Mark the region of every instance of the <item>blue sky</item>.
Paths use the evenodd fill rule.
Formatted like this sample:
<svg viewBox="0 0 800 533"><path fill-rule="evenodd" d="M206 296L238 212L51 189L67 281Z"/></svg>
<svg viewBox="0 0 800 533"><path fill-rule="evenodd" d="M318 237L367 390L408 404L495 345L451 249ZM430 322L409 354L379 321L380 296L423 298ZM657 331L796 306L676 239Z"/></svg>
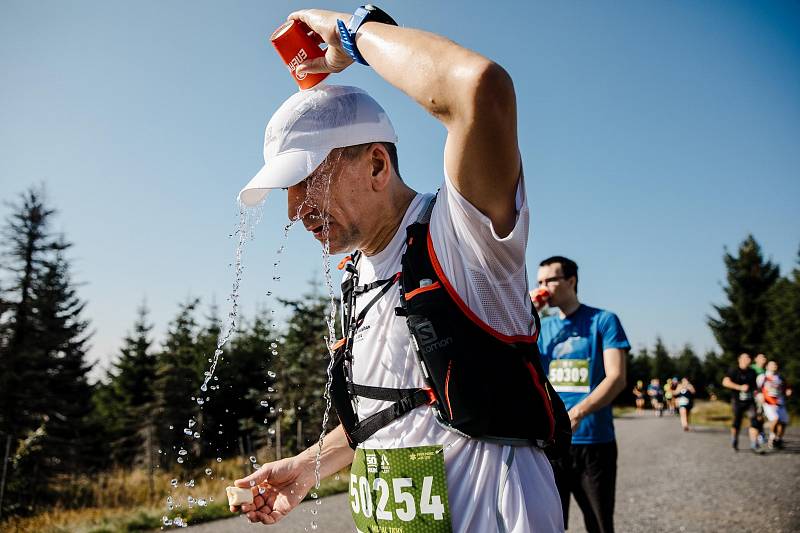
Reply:
<svg viewBox="0 0 800 533"><path fill-rule="evenodd" d="M528 257L531 278L540 259L553 254L568 255L580 264L582 301L618 312L634 347L650 345L659 334L673 348L690 341L700 352L715 346L704 320L714 302L722 302L723 252L752 232L784 272L793 267L800 242L800 12L797 2L491 2L385 2L380 4L402 24L440 33L501 63L513 76L518 96L520 141L533 217ZM72 2L3 0L0 13L0 199L11 200L28 186L45 183L49 201L60 210L55 226L73 242L74 273L95 331L91 356L105 366L134 320L136 307L146 297L159 338L181 302L193 295L225 306L232 280L237 191L260 168L263 128L270 115L296 88L267 39L289 12L310 4L273 1ZM319 245L296 228L290 235L278 285L272 284L272 265L286 215L283 195L275 194L267 202L263 219L245 253L241 305L246 316L272 301L265 292L298 297L322 271ZM401 167L404 179L419 191L432 191L441 183L444 128L367 67L354 66L330 81L364 87L388 110L398 132ZM350 2L326 2L321 7L351 12Z"/></svg>

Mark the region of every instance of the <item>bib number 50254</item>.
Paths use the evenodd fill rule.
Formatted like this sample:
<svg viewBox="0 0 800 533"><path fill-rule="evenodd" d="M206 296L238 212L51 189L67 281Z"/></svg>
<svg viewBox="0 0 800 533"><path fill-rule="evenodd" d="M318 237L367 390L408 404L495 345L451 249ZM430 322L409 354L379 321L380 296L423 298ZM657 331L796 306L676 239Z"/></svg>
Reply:
<svg viewBox="0 0 800 533"><path fill-rule="evenodd" d="M403 522L412 522L417 516L417 505L413 494L409 489L414 486L413 479L407 477L391 478L391 487L387 480L382 478L374 478L371 488L367 477L350 474L350 494L351 506L353 513L360 514L371 519L374 513L376 520L391 521L396 517ZM440 496L432 494L433 476L424 476L422 480L422 488L419 504L419 513L423 515L432 515L434 520L444 520L445 509ZM372 491L376 493L377 500L373 510ZM392 497L394 505L388 505ZM394 507L394 512L389 507Z"/></svg>

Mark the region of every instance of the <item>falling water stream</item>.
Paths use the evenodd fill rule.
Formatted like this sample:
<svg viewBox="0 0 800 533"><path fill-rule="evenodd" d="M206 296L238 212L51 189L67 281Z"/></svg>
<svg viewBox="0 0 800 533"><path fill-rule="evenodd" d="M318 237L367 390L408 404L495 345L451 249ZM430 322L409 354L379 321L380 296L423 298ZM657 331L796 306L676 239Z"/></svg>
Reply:
<svg viewBox="0 0 800 533"><path fill-rule="evenodd" d="M328 210L333 172L342 155L338 153L332 158L326 160L307 186L305 199L300 203L292 220L283 227L283 236L276 254L280 255L284 252L291 228L300 219L304 209L309 208L316 211L322 223L322 260L324 276L330 304L329 310L326 314L327 335L324 339L328 351L327 380L323 393L325 408L315 459L314 488L310 495L317 504L321 503L315 491L319 489L321 481L320 475L321 457L331 405L330 389L332 378L333 354L332 345L335 339L336 299L332 278L330 252L330 221ZM263 204L252 209L240 204L237 230L231 236L237 238L234 263L234 279L229 299L230 307L223 327L220 332L209 368L205 371L199 394L194 399L201 409L211 398L205 394L220 387L209 383L216 380L215 373L225 347L236 328L239 309L239 292L243 271L243 252L245 244L254 238L254 229L263 216ZM187 527L187 521L179 517L170 519L166 515L162 519L163 526ZM183 432L187 437L200 438L200 433L194 429L196 421L191 418ZM280 259L276 258L273 264L272 284L280 283ZM189 496L187 500L189 508L194 505L207 506L206 499ZM167 498L167 509L171 511L180 507L170 494ZM179 449L177 463L183 463L188 452L183 448ZM274 341L268 348L274 357L278 355ZM249 459L254 468L259 467L254 456ZM271 330L276 330L277 324L273 319L270 323ZM174 479L170 482L173 488L178 487L178 480ZM194 479L184 484L194 488ZM317 522L311 521L311 529L317 529ZM266 292L268 297L273 295L274 287ZM274 371L267 371L271 379L275 377ZM266 407L269 403L261 400L260 405ZM205 475L212 475L208 468ZM317 515L317 510L313 509L312 514Z"/></svg>

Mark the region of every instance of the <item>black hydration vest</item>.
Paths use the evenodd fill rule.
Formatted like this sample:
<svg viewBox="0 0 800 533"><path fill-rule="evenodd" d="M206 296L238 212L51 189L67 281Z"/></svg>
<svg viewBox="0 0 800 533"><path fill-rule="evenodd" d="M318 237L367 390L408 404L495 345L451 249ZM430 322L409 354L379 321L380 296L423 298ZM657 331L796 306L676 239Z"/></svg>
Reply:
<svg viewBox="0 0 800 533"><path fill-rule="evenodd" d="M406 249L402 257L402 270L391 278L358 286L358 251L339 264L351 275L342 283L343 327L345 337L334 344L334 361L332 369L331 397L350 444L354 448L384 426L421 405L432 405L439 425L462 436L510 445L535 446L543 448L551 458L560 456L569 446L571 438L570 422L563 404L544 374L536 341L539 330L539 316L531 309L536 322L536 336L505 336L494 330L477 317L464 303L446 278L434 251L429 231L429 219L435 198L430 200L421 218L406 228ZM400 304L395 313L406 318L413 346L427 386L423 388L395 389L355 384L352 379L353 340L369 309L396 284L400 283ZM390 406L360 421L356 414L357 397L395 402ZM373 296L358 315L354 316L356 298Z"/></svg>

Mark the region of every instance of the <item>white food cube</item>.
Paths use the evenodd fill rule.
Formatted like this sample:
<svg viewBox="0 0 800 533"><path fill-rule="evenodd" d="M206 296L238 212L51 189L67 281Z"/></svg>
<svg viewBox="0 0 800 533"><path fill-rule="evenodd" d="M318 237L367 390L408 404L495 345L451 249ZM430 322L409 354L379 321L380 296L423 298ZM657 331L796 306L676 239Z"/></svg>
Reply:
<svg viewBox="0 0 800 533"><path fill-rule="evenodd" d="M253 503L253 496L251 488L242 488L231 486L226 487L226 492L229 503L232 506L238 506L247 503Z"/></svg>

